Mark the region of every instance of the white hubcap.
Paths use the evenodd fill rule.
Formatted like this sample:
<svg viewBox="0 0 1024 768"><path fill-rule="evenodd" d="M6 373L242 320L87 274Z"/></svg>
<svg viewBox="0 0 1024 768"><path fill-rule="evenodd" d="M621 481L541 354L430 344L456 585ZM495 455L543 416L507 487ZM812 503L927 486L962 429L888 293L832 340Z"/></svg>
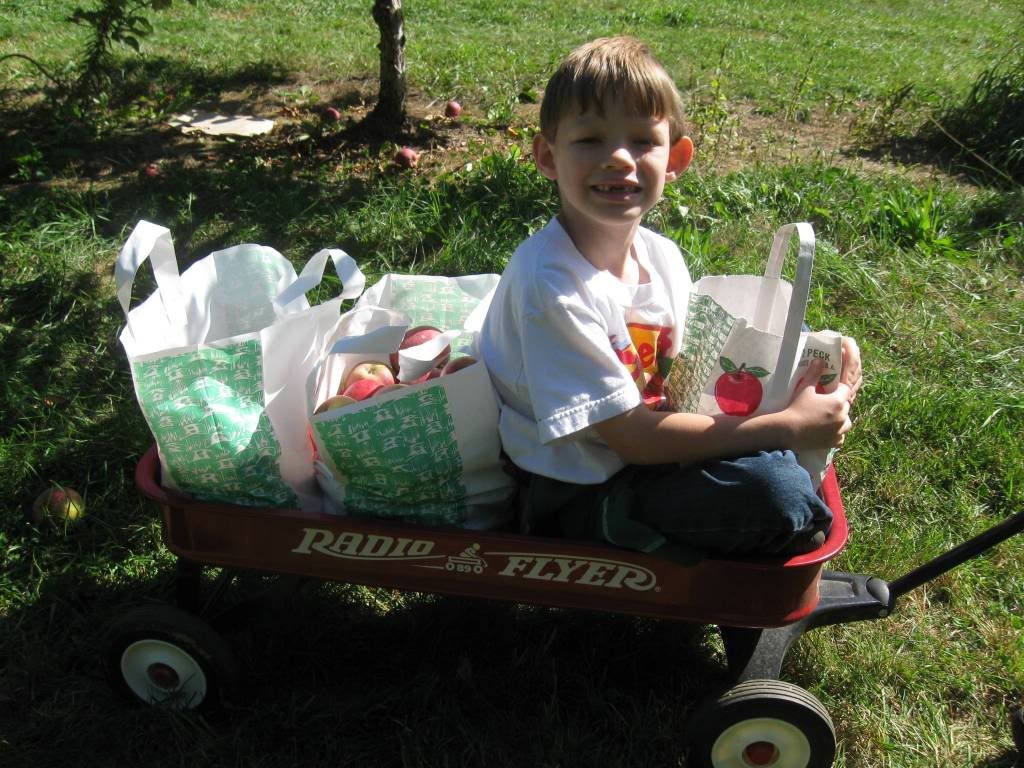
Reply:
<svg viewBox="0 0 1024 768"><path fill-rule="evenodd" d="M121 658L121 671L125 681L134 694L147 703L164 705L176 709L190 709L196 707L205 699L207 692L207 679L201 667L194 657L176 645L158 639L145 639L134 642L125 649Z"/></svg>
<svg viewBox="0 0 1024 768"><path fill-rule="evenodd" d="M811 749L808 739L800 729L788 722L773 718L754 718L736 723L722 732L716 740L711 751L712 765L716 768L806 768L811 759Z"/></svg>

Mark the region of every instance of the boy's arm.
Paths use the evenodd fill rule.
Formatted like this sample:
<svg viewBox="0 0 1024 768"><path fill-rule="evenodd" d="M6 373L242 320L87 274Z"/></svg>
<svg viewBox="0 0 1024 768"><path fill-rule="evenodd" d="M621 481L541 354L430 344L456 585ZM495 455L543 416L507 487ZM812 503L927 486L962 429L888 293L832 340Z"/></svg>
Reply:
<svg viewBox="0 0 1024 768"><path fill-rule="evenodd" d="M688 464L714 458L727 458L747 455L758 450L824 448L840 445L851 426L849 415L851 397L855 392L848 383L841 382L833 393L819 395L814 388L825 366L819 361L813 361L804 382L787 408L779 412L742 419L708 416L689 413L653 412L642 406L596 424L594 428L604 441L629 464L677 463Z"/></svg>

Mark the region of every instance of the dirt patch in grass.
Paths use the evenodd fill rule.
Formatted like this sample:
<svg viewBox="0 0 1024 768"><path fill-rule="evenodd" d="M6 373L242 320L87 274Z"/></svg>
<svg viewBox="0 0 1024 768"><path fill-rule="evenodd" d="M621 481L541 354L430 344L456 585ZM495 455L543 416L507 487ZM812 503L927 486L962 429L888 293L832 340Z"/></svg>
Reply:
<svg viewBox="0 0 1024 768"><path fill-rule="evenodd" d="M247 114L276 121L273 131L266 135L233 139L185 133L166 122L181 109L155 103L157 117L147 120L134 115L100 137L83 129L81 147L72 133L54 141L56 159L33 179L12 166L4 166L0 190L13 182L63 186L115 184L129 176L158 175L176 170L215 168L241 159L317 176L336 174L367 176L383 172L429 174L456 170L487 155L517 147L528 156L531 138L538 124L539 104L521 103L498 124L481 104L466 103L459 119L444 117L445 102L411 88L407 98L408 123L387 132L367 132L364 121L376 102L377 79L366 77L327 81L304 73L269 87L265 82L223 91L193 107L206 111L232 115ZM871 106L839 112L821 109L799 114L765 113L752 103L730 103L715 125L692 124L697 150L694 166L698 171L724 173L755 165L782 165L816 160L869 173L898 173L923 182L944 176L939 166L924 163L905 165L881 156L870 157L858 150L854 127ZM33 136L31 132L48 128L24 119L3 131L6 141ZM416 169L401 169L392 162L397 148L408 145L419 153ZM328 117L328 106L337 110L341 119Z"/></svg>

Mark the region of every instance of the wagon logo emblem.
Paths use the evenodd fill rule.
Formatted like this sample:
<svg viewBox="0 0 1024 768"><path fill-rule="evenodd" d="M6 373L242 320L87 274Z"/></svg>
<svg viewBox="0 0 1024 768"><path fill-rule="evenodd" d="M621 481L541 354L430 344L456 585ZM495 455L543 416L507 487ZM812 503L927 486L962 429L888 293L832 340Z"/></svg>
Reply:
<svg viewBox="0 0 1024 768"><path fill-rule="evenodd" d="M475 543L466 549L460 555L449 555L446 560L445 565L445 570L466 573L482 574L487 567L487 562L477 554L480 548L479 544Z"/></svg>

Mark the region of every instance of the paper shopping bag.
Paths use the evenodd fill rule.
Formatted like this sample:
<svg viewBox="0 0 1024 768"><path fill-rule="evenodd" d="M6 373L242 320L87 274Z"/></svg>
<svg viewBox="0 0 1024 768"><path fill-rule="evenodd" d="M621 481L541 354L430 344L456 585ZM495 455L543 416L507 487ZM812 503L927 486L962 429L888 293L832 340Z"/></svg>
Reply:
<svg viewBox="0 0 1024 768"><path fill-rule="evenodd" d="M514 480L504 471L500 453L497 400L484 364L467 355L462 358L463 367L449 366L442 375L432 370L425 382L387 386L361 401L343 403L332 410L316 412L348 382L350 372L364 362L382 360L401 343L408 326L381 327L361 337L348 336L332 347L321 372L317 394L309 405L311 431L315 445L317 477L330 502L328 510L343 514L390 518L430 525L448 525L479 529L496 528L511 520ZM433 360L439 351L461 335L461 330L451 331L409 352L414 359Z"/></svg>
<svg viewBox="0 0 1024 768"><path fill-rule="evenodd" d="M688 412L744 417L781 410L787 406L810 359L821 358L827 364L818 387L835 387L841 364L841 335L832 331L808 332L803 327L815 246L813 229L806 222L782 226L775 235L764 276L738 275L704 277L693 285L680 353L673 364L667 387L674 409ZM798 458L817 483L831 459L832 451L804 452ZM793 285L781 278L782 266L793 234L798 238L797 269Z"/></svg>
<svg viewBox="0 0 1024 768"><path fill-rule="evenodd" d="M128 322L119 337L130 363L137 399L157 444L164 485L201 499L238 504L321 510L323 497L314 476L312 451L307 432L306 403L310 377L339 326L342 300L358 297L366 283L354 260L339 250L325 249L313 256L299 275L280 253L266 246L245 244L212 253L179 274L169 230L141 220L121 250L116 267L117 293ZM312 307L303 294L321 281L327 260L333 261L344 286L340 296ZM135 309L129 308L133 281L142 263L148 259L153 267L158 289Z"/></svg>

